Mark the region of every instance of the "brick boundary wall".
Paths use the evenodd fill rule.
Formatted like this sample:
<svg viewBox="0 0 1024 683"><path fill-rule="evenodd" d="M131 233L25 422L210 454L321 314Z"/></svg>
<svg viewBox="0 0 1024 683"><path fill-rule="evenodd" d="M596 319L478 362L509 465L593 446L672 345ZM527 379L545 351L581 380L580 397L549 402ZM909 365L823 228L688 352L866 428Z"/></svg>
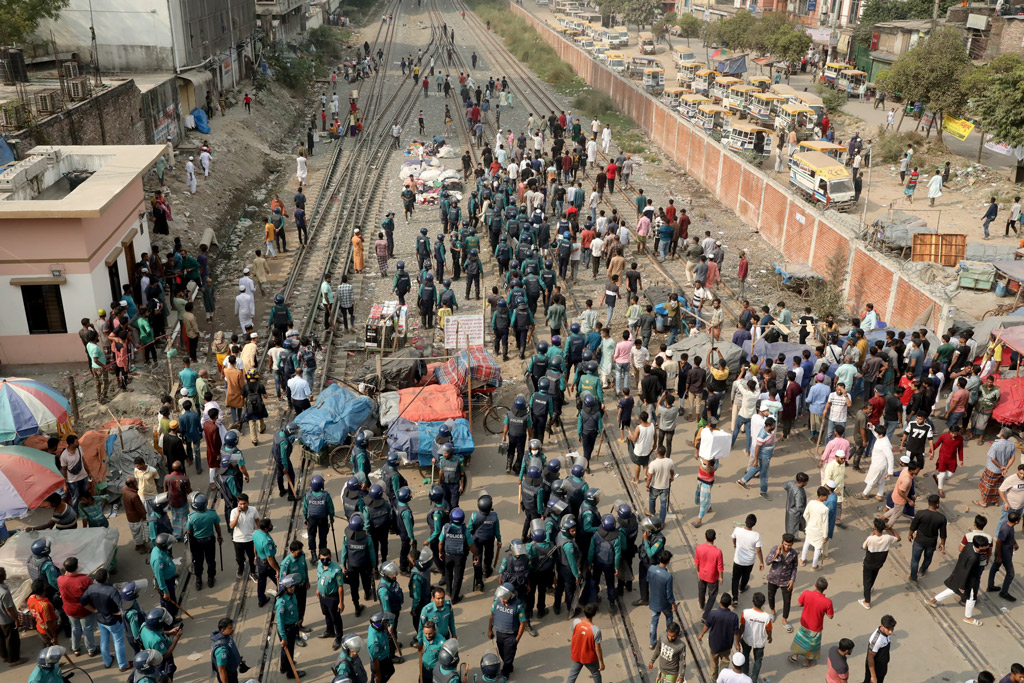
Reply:
<svg viewBox="0 0 1024 683"><path fill-rule="evenodd" d="M943 303L900 272L900 262L871 249L855 237L859 231L859 215L819 211L778 182L750 165L695 127L686 119L643 91L628 80L601 65L587 53L564 39L543 22L512 2L510 10L531 24L588 85L609 94L620 110L638 123L666 155L678 164L716 198L790 261L809 264L821 273L835 252L847 251L848 257L847 276L844 288L850 312L855 315L864 310L864 304L872 301L879 316L892 328L909 329L931 309L930 319L926 326L937 332L949 325L954 307Z"/></svg>

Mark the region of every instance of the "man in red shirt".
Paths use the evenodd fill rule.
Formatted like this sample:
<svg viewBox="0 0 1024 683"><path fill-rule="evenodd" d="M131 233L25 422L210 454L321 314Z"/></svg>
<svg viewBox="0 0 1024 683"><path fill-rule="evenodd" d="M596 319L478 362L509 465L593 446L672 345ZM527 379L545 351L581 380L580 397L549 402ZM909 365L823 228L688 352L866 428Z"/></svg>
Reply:
<svg viewBox="0 0 1024 683"><path fill-rule="evenodd" d="M798 663L798 657L802 655L805 659L804 666L809 667L820 655L824 617L834 618L833 602L823 594L828 587L828 580L822 577L815 582L815 591L808 590L801 594L798 602L803 608L800 619L800 627L797 631L791 649L793 653L790 657L791 662Z"/></svg>
<svg viewBox="0 0 1024 683"><path fill-rule="evenodd" d="M941 435L933 444L930 459L935 456L935 450L939 450L938 459L936 465L936 473L932 476L936 481L940 498L945 498L944 484L956 471L958 464L963 464L964 447L964 441L959 424L950 424L946 432Z"/></svg>
<svg viewBox="0 0 1024 683"><path fill-rule="evenodd" d="M604 670L605 666L601 644L601 630L591 622L597 611L597 604L589 603L583 609L583 614L582 618L574 620L571 641L571 658L572 662L566 683L574 683L585 666L594 680L599 682L601 678L600 671Z"/></svg>
<svg viewBox="0 0 1024 683"><path fill-rule="evenodd" d="M670 254L674 257L676 256L677 246L681 239L684 241L688 239L688 230L690 223L690 219L685 209L679 209L679 214L678 221L674 221L674 235L672 243L670 247ZM670 206L674 212L674 206Z"/></svg>
<svg viewBox="0 0 1024 683"><path fill-rule="evenodd" d="M215 408L211 408L208 414L210 419L205 423L203 427L207 451L207 462L210 469L210 479L211 483L215 481L216 471L220 466L222 445L218 421L219 415L219 409Z"/></svg>
<svg viewBox="0 0 1024 683"><path fill-rule="evenodd" d="M83 635L90 656L94 656L99 652L93 632L95 628L95 614L82 605L80 601L82 595L93 582L88 576L78 573L78 561L76 557L68 557L64 562L65 575L58 577L58 587L63 603L64 610L72 625L71 644L72 653L76 656L81 656L81 642Z"/></svg>
<svg viewBox="0 0 1024 683"><path fill-rule="evenodd" d="M619 168L614 161L610 161L608 165L605 168L605 172L607 180L607 185L609 194L614 194L614 186L617 173Z"/></svg>
<svg viewBox="0 0 1024 683"><path fill-rule="evenodd" d="M674 205L674 199L669 199L668 205L665 209L665 214L667 222L674 225L677 213L676 208Z"/></svg>
<svg viewBox="0 0 1024 683"><path fill-rule="evenodd" d="M724 571L723 552L715 545L716 533L713 529L706 529L705 534L706 543L696 546L694 562L697 570L698 580L698 596L699 604L705 618L715 604Z"/></svg>
<svg viewBox="0 0 1024 683"><path fill-rule="evenodd" d="M559 128L560 126L561 131L565 131L567 126L567 118L563 110L558 118Z"/></svg>

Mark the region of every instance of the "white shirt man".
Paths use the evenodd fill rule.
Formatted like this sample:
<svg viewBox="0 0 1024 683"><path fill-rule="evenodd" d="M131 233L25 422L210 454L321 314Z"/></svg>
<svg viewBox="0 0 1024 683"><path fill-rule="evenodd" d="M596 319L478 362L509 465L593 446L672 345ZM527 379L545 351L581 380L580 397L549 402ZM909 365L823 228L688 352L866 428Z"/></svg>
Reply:
<svg viewBox="0 0 1024 683"><path fill-rule="evenodd" d="M204 170L204 177L208 177L210 174L210 169L212 160L212 156L209 152L204 150L204 151L200 153L200 161L202 166Z"/></svg>
<svg viewBox="0 0 1024 683"><path fill-rule="evenodd" d="M254 282L250 276L250 268L244 268L242 277L239 279L238 284L240 288L244 288L244 291L254 296L255 288Z"/></svg>
<svg viewBox="0 0 1024 683"><path fill-rule="evenodd" d="M238 543L247 543L252 542L253 537L253 533L256 527L258 519L258 514L256 510L248 505L248 501L244 501L237 507L232 510L229 517L229 526L232 526L232 541ZM241 509L243 504L246 510Z"/></svg>
<svg viewBox="0 0 1024 683"><path fill-rule="evenodd" d="M193 161L193 157L190 156L185 168L186 176L186 181L189 187L190 194L195 194L197 187L197 179L195 173L195 166Z"/></svg>
<svg viewBox="0 0 1024 683"><path fill-rule="evenodd" d="M611 137L611 131L610 126L606 125L602 132L602 149L605 154L608 154L610 145Z"/></svg>
<svg viewBox="0 0 1024 683"><path fill-rule="evenodd" d="M239 285L240 293L236 296L234 312L238 317L241 330L245 330L248 325L252 325L255 314L255 304L253 295L246 291L245 285Z"/></svg>
<svg viewBox="0 0 1024 683"><path fill-rule="evenodd" d="M287 384L293 400L301 401L310 398L311 394L311 390L309 384L302 376L297 374L288 380Z"/></svg>
<svg viewBox="0 0 1024 683"><path fill-rule="evenodd" d="M588 163L592 164L595 163L596 158L597 154L597 144L595 140L591 139L586 143L586 148Z"/></svg>

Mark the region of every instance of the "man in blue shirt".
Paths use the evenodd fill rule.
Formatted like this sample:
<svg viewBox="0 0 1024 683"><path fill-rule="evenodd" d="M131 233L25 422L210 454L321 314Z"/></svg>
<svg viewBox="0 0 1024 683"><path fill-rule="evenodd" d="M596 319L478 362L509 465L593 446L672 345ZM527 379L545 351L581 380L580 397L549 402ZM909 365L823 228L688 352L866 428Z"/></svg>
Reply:
<svg viewBox="0 0 1024 683"><path fill-rule="evenodd" d="M662 550L658 557L658 564L648 569L647 579L649 594L649 607L651 614L649 633L649 642L653 649L658 638L657 631L660 616L665 615L666 625L673 623L673 612L677 610L676 600L674 594L673 576L667 567L673 556L669 550Z"/></svg>
<svg viewBox="0 0 1024 683"><path fill-rule="evenodd" d="M807 400L810 416L810 439L816 439L823 425L824 412L830 392L829 386L825 383L825 374L819 373L815 378L815 382L811 387L808 393Z"/></svg>

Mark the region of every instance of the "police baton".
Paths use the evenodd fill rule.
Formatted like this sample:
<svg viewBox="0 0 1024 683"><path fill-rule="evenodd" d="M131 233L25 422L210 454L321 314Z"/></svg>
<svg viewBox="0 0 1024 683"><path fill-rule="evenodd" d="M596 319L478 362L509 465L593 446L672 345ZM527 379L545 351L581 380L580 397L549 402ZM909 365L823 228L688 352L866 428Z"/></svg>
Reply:
<svg viewBox="0 0 1024 683"><path fill-rule="evenodd" d="M287 640L282 645L282 650L286 656L293 676L294 676L295 680L299 680L299 677L293 657L287 646Z"/></svg>
<svg viewBox="0 0 1024 683"><path fill-rule="evenodd" d="M340 554L339 556L336 537L333 516L330 520L330 525L332 538L334 547L335 557L336 559L340 559Z"/></svg>
<svg viewBox="0 0 1024 683"><path fill-rule="evenodd" d="M164 600L172 605L178 609L183 613L189 618L194 620L194 617L184 608L173 600L165 597Z"/></svg>
<svg viewBox="0 0 1024 683"><path fill-rule="evenodd" d="M220 564L220 569L223 573L224 570L223 559L223 541L222 537L218 537L218 545Z"/></svg>

